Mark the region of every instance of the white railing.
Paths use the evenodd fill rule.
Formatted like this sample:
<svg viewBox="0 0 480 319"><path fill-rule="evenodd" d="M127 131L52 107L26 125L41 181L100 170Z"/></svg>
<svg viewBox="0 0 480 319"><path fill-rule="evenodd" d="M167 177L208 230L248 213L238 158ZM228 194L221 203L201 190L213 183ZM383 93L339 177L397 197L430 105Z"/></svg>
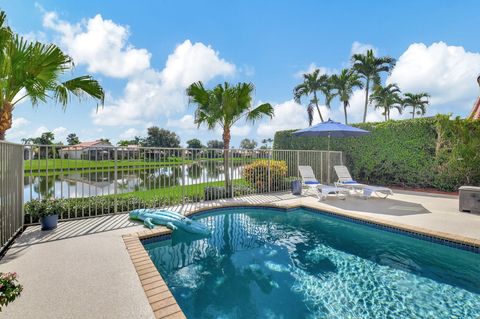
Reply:
<svg viewBox="0 0 480 319"><path fill-rule="evenodd" d="M25 145L24 154L25 179L23 189L25 202L36 199L49 198L60 198L65 199L68 209L59 219L82 218L126 211L141 207L164 207L201 201L288 190L290 186L290 180L298 177L298 165L311 165L318 179L325 183L331 182L333 164L342 163L342 153L333 151L259 150L186 149L146 147L115 147L108 145L97 145L83 148L68 146L44 145ZM228 155L228 170L225 169L224 154ZM27 216L27 223L37 222ZM225 181L227 176L230 182Z"/></svg>
<svg viewBox="0 0 480 319"><path fill-rule="evenodd" d="M24 223L23 204L23 175L24 171L23 164L23 145L16 144L0 141L0 254L15 236L23 227Z"/></svg>

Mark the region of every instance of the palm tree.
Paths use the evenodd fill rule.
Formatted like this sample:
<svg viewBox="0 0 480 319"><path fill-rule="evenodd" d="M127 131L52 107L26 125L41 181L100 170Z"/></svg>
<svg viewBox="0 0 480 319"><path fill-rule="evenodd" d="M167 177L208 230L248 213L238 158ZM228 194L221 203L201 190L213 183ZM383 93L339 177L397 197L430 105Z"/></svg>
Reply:
<svg viewBox="0 0 480 319"><path fill-rule="evenodd" d="M201 81L192 84L187 88L186 93L189 98L190 102L197 106L195 113L195 124L199 125L206 124L209 129L213 130L218 124L223 130L225 180L226 191L230 189L230 184L228 155L228 151L230 147L231 133L232 126L241 119L252 122L266 116L273 117L274 113L274 109L268 102L254 107L252 106L254 87L253 83L239 83L233 86L228 83L220 84L211 89L206 89Z"/></svg>
<svg viewBox="0 0 480 319"><path fill-rule="evenodd" d="M383 109L383 113L381 114L385 116L385 121L390 120L390 111L395 107L401 115L402 111L402 100L400 96L400 90L396 84L390 84L384 87L379 85L375 87L373 92L370 98L370 102L374 104L375 108L379 108Z"/></svg>
<svg viewBox="0 0 480 319"><path fill-rule="evenodd" d="M324 74L320 75L320 70L316 68L312 73L308 73L303 75L304 79L303 83L296 86L293 91L294 99L296 103L301 103L301 97L313 95L308 106L307 107L307 111L309 119L309 125L312 125L313 119L314 106L315 106L319 115L321 121L324 121L318 104L319 100L317 94L318 90L325 94L324 92L329 92L327 82L328 84L328 75ZM329 107L331 98L327 100L326 106Z"/></svg>
<svg viewBox="0 0 480 319"><path fill-rule="evenodd" d="M4 140L6 131L12 127L12 112L17 104L22 100L28 97L34 107L40 102L45 102L50 98L59 103L65 108L69 102L72 94L79 98L86 96L92 97L102 104L104 100L104 91L98 82L88 75L78 77L64 81L59 81L62 76L73 69L74 65L72 59L53 44L44 44L37 42L30 42L12 32L6 24L6 14L2 11L0 15L0 140Z"/></svg>
<svg viewBox="0 0 480 319"><path fill-rule="evenodd" d="M331 76L331 82L332 86L335 91L334 96L338 96L340 100L343 104L345 119L345 124L348 124L347 112L347 108L349 105L349 101L353 93L353 89L357 87L362 89L363 85L360 79L360 75L351 69L343 69L339 75L335 74Z"/></svg>
<svg viewBox="0 0 480 319"><path fill-rule="evenodd" d="M364 54L354 54L352 57L353 68L364 78L365 82L365 104L364 109L363 122L367 121L366 120L367 111L369 99L369 92L371 81L375 85L380 85L381 80L380 75L381 72L390 72L393 68L395 64L395 59L391 57L387 56L377 58L374 54L373 50L369 50Z"/></svg>
<svg viewBox="0 0 480 319"><path fill-rule="evenodd" d="M420 115L425 115L426 111L426 107L428 106L429 102L428 98L431 96L427 93L420 93L416 94L410 93L405 93L404 96L403 102L403 106L405 109L408 105L412 107L412 119L415 118L415 114Z"/></svg>

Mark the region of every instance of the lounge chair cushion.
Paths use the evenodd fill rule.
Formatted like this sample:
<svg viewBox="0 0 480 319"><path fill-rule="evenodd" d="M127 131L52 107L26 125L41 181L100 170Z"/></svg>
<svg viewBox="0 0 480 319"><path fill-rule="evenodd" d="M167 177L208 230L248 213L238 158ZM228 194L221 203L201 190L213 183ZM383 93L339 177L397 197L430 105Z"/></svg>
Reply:
<svg viewBox="0 0 480 319"><path fill-rule="evenodd" d="M307 185L316 185L321 184L319 182L315 181L305 181L304 183Z"/></svg>
<svg viewBox="0 0 480 319"><path fill-rule="evenodd" d="M358 184L358 182L354 180L349 180L351 181L343 181L342 184Z"/></svg>

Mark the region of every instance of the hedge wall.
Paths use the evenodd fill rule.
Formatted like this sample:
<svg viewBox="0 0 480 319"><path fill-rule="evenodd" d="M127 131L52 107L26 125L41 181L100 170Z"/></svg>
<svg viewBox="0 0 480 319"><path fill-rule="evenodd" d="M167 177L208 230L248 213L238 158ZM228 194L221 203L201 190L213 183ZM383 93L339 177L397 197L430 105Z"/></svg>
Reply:
<svg viewBox="0 0 480 319"><path fill-rule="evenodd" d="M457 118L451 121L447 115L438 115L437 117L375 123L364 123L352 125L357 127L371 131L371 135L355 138L331 138L330 150L343 151L345 162L354 178L365 183L420 188L435 188L448 191L457 190L460 185L480 185L480 121L471 121ZM292 130L276 132L274 140L274 149L302 149L327 150L327 138L295 137L291 135Z"/></svg>

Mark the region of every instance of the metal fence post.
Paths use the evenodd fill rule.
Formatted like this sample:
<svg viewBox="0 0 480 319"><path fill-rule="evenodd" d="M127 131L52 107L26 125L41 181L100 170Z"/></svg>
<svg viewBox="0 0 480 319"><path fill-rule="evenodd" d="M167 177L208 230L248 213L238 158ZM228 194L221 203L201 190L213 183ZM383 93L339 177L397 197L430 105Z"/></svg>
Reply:
<svg viewBox="0 0 480 319"><path fill-rule="evenodd" d="M186 172L185 159L185 149L182 149L182 186L182 204L184 207L185 203L185 183L186 179L185 176Z"/></svg>
<svg viewBox="0 0 480 319"><path fill-rule="evenodd" d="M118 185L117 179L118 177L118 165L117 161L118 157L117 149L115 146L114 151L114 213L116 214L118 211L118 204L117 195L118 189L117 191Z"/></svg>
<svg viewBox="0 0 480 319"><path fill-rule="evenodd" d="M296 153L297 153L297 179L299 176L299 172L298 168L300 165L300 152L298 149Z"/></svg>
<svg viewBox="0 0 480 319"><path fill-rule="evenodd" d="M271 150L270 149L268 156L268 168L267 172L268 176L268 193L272 192L271 191L271 173L270 160L270 156L273 155L273 151Z"/></svg>

